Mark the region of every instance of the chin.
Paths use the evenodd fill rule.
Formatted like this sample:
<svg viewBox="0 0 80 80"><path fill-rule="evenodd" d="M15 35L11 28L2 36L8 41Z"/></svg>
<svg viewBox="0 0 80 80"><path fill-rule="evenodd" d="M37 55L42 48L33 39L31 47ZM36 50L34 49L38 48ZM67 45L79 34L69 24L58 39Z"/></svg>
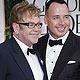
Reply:
<svg viewBox="0 0 80 80"><path fill-rule="evenodd" d="M39 41L37 40L33 40L33 42L31 43L35 44Z"/></svg>
<svg viewBox="0 0 80 80"><path fill-rule="evenodd" d="M66 33L67 32L63 32L59 33L60 36L64 36Z"/></svg>
<svg viewBox="0 0 80 80"><path fill-rule="evenodd" d="M59 37L62 37L66 34L61 34L63 35L59 35Z"/></svg>

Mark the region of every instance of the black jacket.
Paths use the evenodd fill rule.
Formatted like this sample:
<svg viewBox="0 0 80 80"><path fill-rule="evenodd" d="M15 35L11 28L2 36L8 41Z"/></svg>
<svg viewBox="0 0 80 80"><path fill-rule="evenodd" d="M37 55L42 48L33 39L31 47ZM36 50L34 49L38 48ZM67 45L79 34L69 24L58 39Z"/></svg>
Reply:
<svg viewBox="0 0 80 80"><path fill-rule="evenodd" d="M76 35L70 30L69 36L68 36L66 41L65 42L61 51L58 59L54 68L53 73L50 80L80 80L80 37ZM39 52L42 60L43 60L45 69L46 69L46 65L45 67L46 63L45 64L46 59L45 61L46 57L45 59L46 53L47 42L48 40L49 34L46 35L40 38L38 43L34 46ZM75 63L73 64L69 64L69 61L75 61Z"/></svg>
<svg viewBox="0 0 80 80"><path fill-rule="evenodd" d="M4 42L5 43L0 44L0 80L35 80L31 69L22 51L17 43L13 37L11 39ZM44 73L43 65L42 67L40 56L39 58L38 52L37 51L36 54L39 60L41 67ZM45 74L44 76L44 80L46 80Z"/></svg>

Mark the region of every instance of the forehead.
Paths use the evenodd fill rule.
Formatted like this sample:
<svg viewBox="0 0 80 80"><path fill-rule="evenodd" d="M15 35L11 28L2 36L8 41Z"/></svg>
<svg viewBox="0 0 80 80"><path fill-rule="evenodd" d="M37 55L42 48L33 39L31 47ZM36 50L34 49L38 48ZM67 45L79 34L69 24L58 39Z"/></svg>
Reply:
<svg viewBox="0 0 80 80"><path fill-rule="evenodd" d="M23 19L24 22L32 22L36 23L40 21L40 18L37 16L25 16Z"/></svg>
<svg viewBox="0 0 80 80"><path fill-rule="evenodd" d="M63 14L68 15L69 14L69 10L67 6L65 5L67 4L61 4L53 2L50 6L48 12L50 14L55 14L53 15L57 14L58 15L59 14Z"/></svg>

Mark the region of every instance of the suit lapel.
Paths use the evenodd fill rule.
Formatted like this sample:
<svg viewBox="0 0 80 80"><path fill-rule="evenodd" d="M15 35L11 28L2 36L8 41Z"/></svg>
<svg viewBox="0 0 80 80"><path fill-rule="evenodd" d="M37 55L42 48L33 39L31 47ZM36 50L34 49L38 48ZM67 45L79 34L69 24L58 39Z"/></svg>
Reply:
<svg viewBox="0 0 80 80"><path fill-rule="evenodd" d="M10 41L11 47L13 49L11 53L13 57L15 60L15 61L18 65L24 74L27 80L34 80L34 77L29 65L22 51L15 40L14 40L13 36Z"/></svg>
<svg viewBox="0 0 80 80"><path fill-rule="evenodd" d="M54 69L53 72L51 79L52 80L57 80L58 77L66 65L69 60L70 60L73 55L73 52L74 54L77 48L74 46L77 46L75 43L74 37L72 36L74 36L72 32L70 32L70 34L67 39L62 49L59 57L57 61Z"/></svg>
<svg viewBox="0 0 80 80"><path fill-rule="evenodd" d="M46 52L47 43L49 35L49 34L46 35L42 37L44 38L40 38L37 44L34 45L34 49L35 47L36 51L37 49L40 55L40 57L43 62L44 70L46 78L46 80L48 80L46 69L46 65L45 61L47 60L45 60L46 56L45 58ZM44 80L45 80L45 79L44 78Z"/></svg>
<svg viewBox="0 0 80 80"><path fill-rule="evenodd" d="M38 44L39 46L38 50L39 50L41 58L44 62L45 63L46 56L45 58L46 53L47 43L49 35L48 33L47 35L46 35L41 39L43 40L40 40Z"/></svg>
<svg viewBox="0 0 80 80"><path fill-rule="evenodd" d="M44 74L43 80L46 80L45 70L43 66L43 62L42 64L40 56L39 54L37 50L36 49L36 54L38 58L40 65Z"/></svg>

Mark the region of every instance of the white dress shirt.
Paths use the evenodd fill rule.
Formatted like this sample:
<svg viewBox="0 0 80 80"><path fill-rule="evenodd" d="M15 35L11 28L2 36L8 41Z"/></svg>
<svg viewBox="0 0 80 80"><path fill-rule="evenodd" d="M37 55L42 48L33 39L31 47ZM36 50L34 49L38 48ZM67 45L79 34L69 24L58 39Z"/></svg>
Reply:
<svg viewBox="0 0 80 80"><path fill-rule="evenodd" d="M23 52L23 53L27 60L33 73L33 75L35 79L36 80L43 80L43 77L44 75L40 65L37 57L36 54L31 54L30 51L28 56L27 53L27 49L30 47L27 46L19 40L14 36L13 36L19 45L21 49Z"/></svg>
<svg viewBox="0 0 80 80"><path fill-rule="evenodd" d="M50 80L52 74L57 60L59 56L62 49L63 45L55 45L51 47L50 48L49 42L50 38L51 40L55 40L50 34L49 37L47 45L46 56L46 68L48 76L48 80ZM62 44L64 44L69 33L69 30L65 36L58 39L57 40L62 39Z"/></svg>

